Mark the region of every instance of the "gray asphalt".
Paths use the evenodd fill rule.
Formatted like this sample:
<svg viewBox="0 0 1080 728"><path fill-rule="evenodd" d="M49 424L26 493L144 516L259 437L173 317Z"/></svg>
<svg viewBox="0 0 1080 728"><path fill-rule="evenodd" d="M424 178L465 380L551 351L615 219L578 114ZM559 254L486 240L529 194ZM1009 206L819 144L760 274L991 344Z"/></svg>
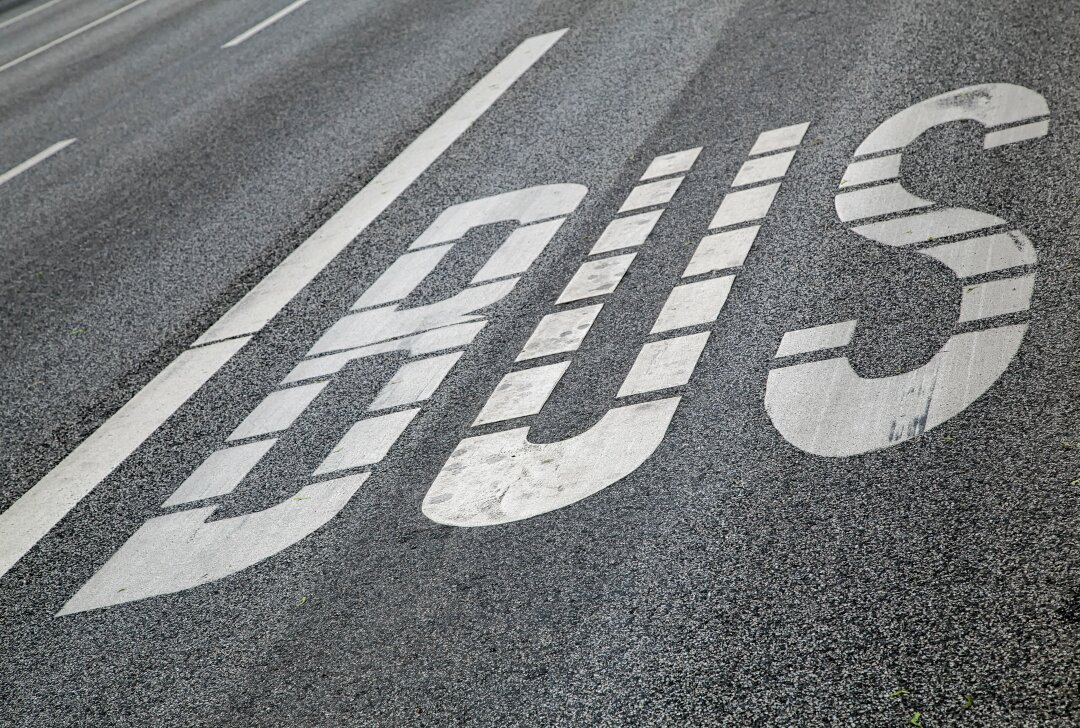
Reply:
<svg viewBox="0 0 1080 728"><path fill-rule="evenodd" d="M64 137L78 143L0 188L0 510L16 500L220 316L525 37L567 26L569 33L263 331L0 581L0 724L16 726L819 725L922 726L1080 726L1080 498L1079 352L1080 8L1068 1L650 2L351 2L315 0L233 50L218 47L279 7L253 2L151 0L112 22L0 74L0 172ZM52 615L149 516L391 262L450 203L556 181L588 185L589 196L470 348L400 443L338 517L291 549L226 579L180 593L59 618ZM548 442L585 430L607 411L649 328L759 131L809 120L812 126L720 317L666 439L644 467L579 504L522 522L476 530L441 526L420 514L423 494L531 333L654 155L703 145L701 157L540 416L533 437ZM984 397L941 427L900 446L853 458L825 459L794 449L772 426L762 404L766 377L784 331L857 317L852 364L868 377L924 364L954 331L960 293L949 272L926 258L867 244L837 221L832 196L855 147L882 120L912 103L955 88L985 82L1011 82L1039 90L1051 104L1051 132L1044 140L985 151L973 123L928 132L905 153L904 184L920 196L996 213L1027 233L1040 253L1030 329L1016 360ZM356 363L333 382L214 518L252 512L288 498L402 360L389 355ZM95 0L57 5L0 33L0 64L124 3ZM477 261L464 251L416 301L436 301L472 276ZM0 4L0 22L33 5Z"/></svg>

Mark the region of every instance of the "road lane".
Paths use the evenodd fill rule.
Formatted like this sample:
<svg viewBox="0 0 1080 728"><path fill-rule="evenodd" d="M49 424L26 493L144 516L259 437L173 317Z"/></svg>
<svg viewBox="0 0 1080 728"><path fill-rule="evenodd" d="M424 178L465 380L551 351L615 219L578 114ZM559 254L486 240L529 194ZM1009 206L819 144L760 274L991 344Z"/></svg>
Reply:
<svg viewBox="0 0 1080 728"><path fill-rule="evenodd" d="M569 9L545 6L518 33L570 27L555 49L269 323L241 353L0 583L6 632L19 648L1 669L19 692L2 715L14 724L312 725L785 724L924 725L1072 724L1077 674L1075 354L1077 105L1071 49L1079 21L1065 4L1038 9L1008 3L754 4L598 2ZM161 507L266 396L301 365L321 361L309 353L378 279L452 205L529 186L586 185L588 194L502 301L482 311L483 324L439 387L404 420L400 436L333 519L296 545L249 568L192 589L58 617L56 611L153 519L217 506L207 525L235 523L280 505L304 509L312 471L327 463L406 361L430 362L447 352L391 352L349 360L239 483L217 500ZM857 147L875 127L900 110L952 89L993 82L1017 83L1045 97L1050 109L1047 136L989 149L974 121L934 128L903 150L902 183L919 198L991 213L1025 234L1038 258L1019 257L1020 271L978 274L974 284L1035 271L1031 312L1002 320L1027 327L1019 352L986 394L938 428L855 457L820 457L798 448L775 425L765 399L770 372L831 357L803 351L808 330L821 325L840 343L859 376L882 379L922 369L955 332L967 286L937 258L918 253L941 241L894 247L872 244L839 221L835 199ZM680 397L669 428L651 457L624 479L557 511L493 527L442 526L424 516L425 497L463 438L503 433L529 422L531 444L552 446L590 432L611 412ZM645 347L685 332L655 325L698 310L670 303L692 262L704 282L730 277L715 323L695 323L709 339L687 384L620 404L620 390ZM515 228L506 222L465 234L402 304L408 310L493 281L474 279ZM659 155L700 147L701 151L643 239L624 249L605 230L639 210L618 212ZM555 312L601 303L575 346L515 363L542 321ZM810 122L775 194L775 165L748 165L761 133ZM584 263L635 255L603 297L557 302ZM482 411L510 372L558 373L558 384L533 379L517 405ZM350 116L355 100L331 83L302 100L335 96L318 110ZM744 189L772 203L756 222L725 201ZM306 146L323 175L346 167ZM290 189L327 190L290 181L275 198L289 211ZM329 469L314 482L331 484L347 472ZM759 229L718 242L718 231ZM303 104L279 94L282 108Z"/></svg>

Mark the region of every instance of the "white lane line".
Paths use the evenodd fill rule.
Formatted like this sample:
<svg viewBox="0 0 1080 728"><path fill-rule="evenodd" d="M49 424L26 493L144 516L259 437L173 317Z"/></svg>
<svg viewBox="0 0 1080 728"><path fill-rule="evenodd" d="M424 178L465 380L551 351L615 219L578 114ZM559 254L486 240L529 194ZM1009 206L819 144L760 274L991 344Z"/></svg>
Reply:
<svg viewBox="0 0 1080 728"><path fill-rule="evenodd" d="M666 339L645 344L636 359L616 396L620 398L632 395L661 390L685 385L692 376L710 333L705 332Z"/></svg>
<svg viewBox="0 0 1080 728"><path fill-rule="evenodd" d="M750 226L708 236L701 240L682 276L685 278L742 266L757 236L760 226Z"/></svg>
<svg viewBox="0 0 1080 728"><path fill-rule="evenodd" d="M669 175L686 172L691 168L702 150L702 146L697 148L689 149L662 155L654 158L646 170L640 178L642 181Z"/></svg>
<svg viewBox="0 0 1080 728"><path fill-rule="evenodd" d="M50 472L0 515L0 577L4 574L73 508L131 454L241 348L246 344L249 336L182 353L127 403L85 440Z"/></svg>
<svg viewBox="0 0 1080 728"><path fill-rule="evenodd" d="M708 323L716 320L727 299L735 276L729 275L716 278L679 285L672 289L650 333L654 334Z"/></svg>
<svg viewBox="0 0 1080 728"><path fill-rule="evenodd" d="M809 126L808 122L762 132L749 152L750 156L776 151L800 145Z"/></svg>
<svg viewBox="0 0 1080 728"><path fill-rule="evenodd" d="M563 304L583 299L610 294L619 284L637 254L632 253L598 260L588 260L581 265L555 303Z"/></svg>
<svg viewBox="0 0 1080 728"><path fill-rule="evenodd" d="M680 176L637 185L630 193L618 211L620 213L652 206L667 204L672 198L681 184L684 177Z"/></svg>
<svg viewBox="0 0 1080 728"><path fill-rule="evenodd" d="M76 141L76 139L72 138L56 143L23 162L6 172L0 175L0 184L3 184L48 158L54 155Z"/></svg>
<svg viewBox="0 0 1080 728"><path fill-rule="evenodd" d="M615 219L605 229L588 254L594 255L624 248L640 246L644 243L664 211L664 208Z"/></svg>
<svg viewBox="0 0 1080 728"><path fill-rule="evenodd" d="M526 71L542 57L565 33L565 29L527 39L481 79L320 228L293 252L196 341L201 344L257 332L273 317L388 207Z"/></svg>
<svg viewBox="0 0 1080 728"><path fill-rule="evenodd" d="M329 381L320 381L287 389L270 392L262 401L234 430L226 440L231 441L263 436L288 429L327 385Z"/></svg>
<svg viewBox="0 0 1080 728"><path fill-rule="evenodd" d="M289 14L310 1L308 0L297 0L263 21L224 44L221 48L228 48L238 45Z"/></svg>
<svg viewBox="0 0 1080 728"><path fill-rule="evenodd" d="M515 360L522 361L577 350L590 329L603 304L597 304L550 314L543 317Z"/></svg>
<svg viewBox="0 0 1080 728"><path fill-rule="evenodd" d="M231 338L258 331L410 185L507 90L566 33L566 29L526 39L456 102L323 226L287 258L195 343L215 344L184 352L0 516L0 578L81 500L96 487L250 340L250 336Z"/></svg>
<svg viewBox="0 0 1080 728"><path fill-rule="evenodd" d="M134 1L103 16L42 46L0 66L0 72L4 71L34 57L95 27L110 20L142 4L147 0L134 0Z"/></svg>
<svg viewBox="0 0 1080 728"><path fill-rule="evenodd" d="M782 338L774 357L779 358L821 350L846 346L851 342L856 326L855 319L842 322L786 332Z"/></svg>
<svg viewBox="0 0 1080 728"><path fill-rule="evenodd" d="M49 0L49 1L24 12L0 23L0 30L23 19L33 15L56 4L62 0Z"/></svg>

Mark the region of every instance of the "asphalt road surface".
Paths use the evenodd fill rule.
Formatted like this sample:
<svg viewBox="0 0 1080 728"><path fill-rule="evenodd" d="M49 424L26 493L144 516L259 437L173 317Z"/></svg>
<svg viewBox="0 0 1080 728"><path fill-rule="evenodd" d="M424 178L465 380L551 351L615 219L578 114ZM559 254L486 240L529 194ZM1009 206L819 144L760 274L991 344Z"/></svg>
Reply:
<svg viewBox="0 0 1080 728"><path fill-rule="evenodd" d="M1080 260L1080 9L1075 2L937 1L343 0L3 0L0 19L0 726L713 726L1080 726Z"/></svg>

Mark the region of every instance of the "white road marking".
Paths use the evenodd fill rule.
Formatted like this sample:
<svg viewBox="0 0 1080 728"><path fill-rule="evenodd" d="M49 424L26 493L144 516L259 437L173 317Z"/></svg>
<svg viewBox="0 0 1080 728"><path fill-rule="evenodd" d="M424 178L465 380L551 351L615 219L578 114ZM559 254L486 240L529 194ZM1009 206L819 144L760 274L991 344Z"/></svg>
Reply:
<svg viewBox="0 0 1080 728"><path fill-rule="evenodd" d="M995 280L983 283L965 285L962 294L959 321L964 322L984 319L1024 311L1029 308L1034 288L1034 274L1019 277Z"/></svg>
<svg viewBox="0 0 1080 728"><path fill-rule="evenodd" d="M259 331L351 242L362 233L388 207L526 71L534 65L565 33L564 29L526 39L459 99L334 215L201 336L196 343L201 344Z"/></svg>
<svg viewBox="0 0 1080 728"><path fill-rule="evenodd" d="M852 161L844 172L839 188L843 188L898 178L901 173L901 155L895 154L882 157Z"/></svg>
<svg viewBox="0 0 1080 728"><path fill-rule="evenodd" d="M523 361L577 350L589 331L604 304L595 304L549 314L543 317L523 347L515 361Z"/></svg>
<svg viewBox="0 0 1080 728"><path fill-rule="evenodd" d="M984 149L990 149L998 146L1020 142L1045 136L1049 130L1049 119L989 133L984 137Z"/></svg>
<svg viewBox="0 0 1080 728"><path fill-rule="evenodd" d="M887 215L930 206L934 203L909 193L900 184L895 182L838 194L834 203L839 219L844 222Z"/></svg>
<svg viewBox="0 0 1080 728"><path fill-rule="evenodd" d="M461 350L433 357L406 362L383 387L369 407L373 411L423 401L431 397L462 355Z"/></svg>
<svg viewBox="0 0 1080 728"><path fill-rule="evenodd" d="M272 438L215 451L184 481L161 506L170 507L226 494L233 491L278 440Z"/></svg>
<svg viewBox="0 0 1080 728"><path fill-rule="evenodd" d="M134 1L74 30L19 57L0 66L0 73L38 55L126 12L146 2L146 0L134 0Z"/></svg>
<svg viewBox="0 0 1080 728"><path fill-rule="evenodd" d="M438 265L453 246L444 245L405 253L392 263L361 296L352 307L355 310L374 307L401 300L408 296Z"/></svg>
<svg viewBox="0 0 1080 728"><path fill-rule="evenodd" d="M590 251L589 255L595 255L621 249L640 246L644 243L665 210L659 209L614 219L607 226Z"/></svg>
<svg viewBox="0 0 1080 728"><path fill-rule="evenodd" d="M689 149L662 155L654 158L640 178L641 181L686 172L691 168L702 150L702 147Z"/></svg>
<svg viewBox="0 0 1080 728"><path fill-rule="evenodd" d="M809 126L809 122L762 132L748 154L752 156L777 151L791 147L798 146L801 142Z"/></svg>
<svg viewBox="0 0 1080 728"><path fill-rule="evenodd" d="M779 358L821 350L846 346L851 342L856 326L856 320L851 320L842 322L786 332L783 337L774 357Z"/></svg>
<svg viewBox="0 0 1080 728"><path fill-rule="evenodd" d="M233 47L238 45L279 20L306 4L310 0L297 0L276 13L221 46L222 49Z"/></svg>
<svg viewBox="0 0 1080 728"><path fill-rule="evenodd" d="M651 456L662 440L680 401L679 396L610 409L593 427L580 434L562 441L538 444L528 441L529 427L524 427L463 439L450 456L424 498L422 511L430 520L449 525L471 527L489 526L521 520L559 509L584 499L612 485L638 468Z"/></svg>
<svg viewBox="0 0 1080 728"><path fill-rule="evenodd" d="M966 208L946 208L939 210L891 219L879 222L853 227L852 231L871 240L893 246L902 246L950 236L969 233L993 226L1005 224L1005 220L990 214Z"/></svg>
<svg viewBox="0 0 1080 728"><path fill-rule="evenodd" d="M633 253L596 260L588 260L580 266L555 303L562 304L597 296L610 294L618 285L635 257Z"/></svg>
<svg viewBox="0 0 1080 728"><path fill-rule="evenodd" d="M76 138L71 138L54 144L4 173L0 175L0 185L5 183L38 164L59 152L76 141Z"/></svg>
<svg viewBox="0 0 1080 728"><path fill-rule="evenodd" d="M0 30L20 21L52 6L62 1L63 0L48 0L48 1L0 23Z"/></svg>
<svg viewBox="0 0 1080 728"><path fill-rule="evenodd" d="M360 474L312 484L301 489L296 495L262 511L211 521L207 520L219 506L213 505L178 512L154 518L144 523L65 605L56 615L59 616L175 592L217 580L264 560L308 536L340 512L370 474Z"/></svg>
<svg viewBox="0 0 1080 728"><path fill-rule="evenodd" d="M508 373L500 382L473 423L474 426L523 417L538 414L570 364L569 360Z"/></svg>
<svg viewBox="0 0 1080 728"><path fill-rule="evenodd" d="M472 87L326 223L293 252L193 344L199 347L183 353L0 516L0 577L7 572L19 559L134 451L244 345L257 332L391 204L504 93L566 33L565 29L526 39Z"/></svg>
<svg viewBox="0 0 1080 728"><path fill-rule="evenodd" d="M375 464L383 459L418 413L420 409L409 409L365 419L354 424L335 446L314 472L316 476Z"/></svg>
<svg viewBox="0 0 1080 728"><path fill-rule="evenodd" d="M735 276L730 275L711 279L678 285L672 289L650 333L654 334L703 324L715 321L725 303Z"/></svg>
<svg viewBox="0 0 1080 728"><path fill-rule="evenodd" d="M761 226L754 225L712 235L703 238L696 249L682 277L691 277L730 268L741 267L753 244Z"/></svg>
<svg viewBox="0 0 1080 728"><path fill-rule="evenodd" d="M73 508L131 454L243 346L250 338L239 338L184 352L179 356L55 467L0 515L0 577L4 574Z"/></svg>
<svg viewBox="0 0 1080 728"><path fill-rule="evenodd" d="M795 150L791 150L747 160L741 167L731 185L733 188L784 177L795 155Z"/></svg>
<svg viewBox="0 0 1080 728"><path fill-rule="evenodd" d="M648 207L666 204L671 200L681 184L683 177L679 176L641 184L633 189L619 209L620 213Z"/></svg>
<svg viewBox="0 0 1080 728"><path fill-rule="evenodd" d="M636 359L618 392L617 397L623 397L685 385L691 377L710 334L707 330L699 333L665 339L645 344Z"/></svg>
<svg viewBox="0 0 1080 728"><path fill-rule="evenodd" d="M925 255L935 258L952 269L960 277L969 277L1011 268L1036 264L1037 254L1029 239L1018 229L1009 232L963 240L957 242L940 245L920 251Z"/></svg>
<svg viewBox="0 0 1080 728"><path fill-rule="evenodd" d="M470 284L475 284L514 275L519 275L528 270L558 231L566 218L562 217L549 221L521 227L512 232L505 241L492 255L472 279Z"/></svg>
<svg viewBox="0 0 1080 728"><path fill-rule="evenodd" d="M261 436L288 429L325 387L328 382L322 381L271 392L262 401L235 429L228 437L227 442Z"/></svg>
<svg viewBox="0 0 1080 728"><path fill-rule="evenodd" d="M729 192L723 199L709 226L712 229L759 220L767 214L780 187L780 182L747 189Z"/></svg>

